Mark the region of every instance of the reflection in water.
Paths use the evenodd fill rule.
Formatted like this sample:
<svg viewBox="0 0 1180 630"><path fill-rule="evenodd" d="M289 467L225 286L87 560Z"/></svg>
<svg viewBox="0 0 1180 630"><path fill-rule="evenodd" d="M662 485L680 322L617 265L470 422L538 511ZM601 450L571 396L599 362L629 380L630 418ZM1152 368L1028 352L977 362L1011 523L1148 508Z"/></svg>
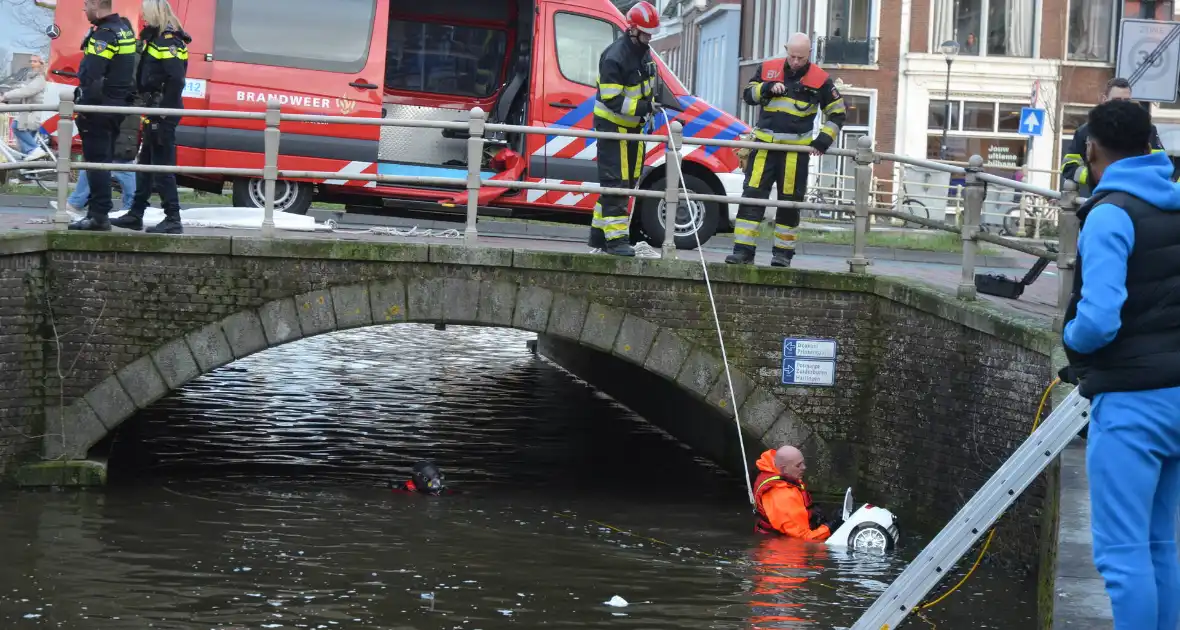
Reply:
<svg viewBox="0 0 1180 630"><path fill-rule="evenodd" d="M511 331L400 325L327 335L268 351L201 378L123 426L112 447L112 486L102 493L29 493L0 495L0 629L49 627L105 630L247 628L822 628L848 626L902 569L904 557L851 554L817 545L754 535L742 479L726 474L589 387L525 351L527 335ZM1032 587L999 572L981 569L968 585L930 615L942 627L1010 628L1031 626ZM416 458L435 457L460 493L442 498L395 494L383 487L387 478L403 478ZM630 603L625 608L605 605L616 594Z"/></svg>

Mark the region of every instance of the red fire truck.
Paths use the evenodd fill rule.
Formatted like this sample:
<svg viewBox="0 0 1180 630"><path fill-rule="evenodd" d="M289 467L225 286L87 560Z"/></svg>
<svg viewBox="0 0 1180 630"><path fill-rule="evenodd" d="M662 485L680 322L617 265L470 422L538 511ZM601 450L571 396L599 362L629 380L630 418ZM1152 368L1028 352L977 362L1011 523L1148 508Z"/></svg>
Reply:
<svg viewBox="0 0 1180 630"><path fill-rule="evenodd" d="M607 0L450 0L434 3L403 0L170 0L191 37L185 108L263 112L269 98L278 99L286 113L440 121L466 121L473 106L484 109L490 122L560 128L591 128L599 54L625 30L624 16ZM279 169L334 172L337 178L279 181L275 206L285 212L306 213L314 200L346 204L350 211L383 214L463 213L467 194L461 188L397 185L346 179L358 173L465 178L467 155L464 134L437 129L283 121L281 129ZM491 188L497 179L596 185L595 140L535 134L503 134L489 138L480 172ZM181 166L260 168L264 162L262 122L186 117L177 131L178 159ZM595 194L489 188L481 197L481 215L521 217L587 224L597 198ZM728 148L687 145L681 152L686 183L695 192L740 197L743 180L737 155ZM733 139L750 130L740 120L691 95L661 60L660 76L669 96L683 111L671 111L689 137ZM49 77L65 89L75 84L82 40L88 28L81 0L57 0ZM727 204L694 202L692 214L684 203L677 219L677 246L695 248L694 226L702 243L718 231L731 231ZM236 206L262 207L262 180L204 175L180 177L182 186L218 193L229 183ZM658 246L664 232L661 200L637 200L635 234ZM663 190L663 145L648 145L642 189ZM138 23L139 0L115 0L115 11ZM649 131L664 134L667 126L661 117ZM55 131L55 117L47 115L46 128Z"/></svg>

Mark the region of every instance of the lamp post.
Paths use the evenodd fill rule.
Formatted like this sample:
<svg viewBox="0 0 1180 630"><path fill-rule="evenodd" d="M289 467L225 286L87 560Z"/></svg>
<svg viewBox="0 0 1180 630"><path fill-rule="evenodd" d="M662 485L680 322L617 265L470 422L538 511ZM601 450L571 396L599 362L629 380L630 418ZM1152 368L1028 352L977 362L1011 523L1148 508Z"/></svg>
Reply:
<svg viewBox="0 0 1180 630"><path fill-rule="evenodd" d="M960 49L960 44L954 40L948 40L941 44L940 49L946 61L947 66L946 79L946 91L944 99L945 106L944 113L944 123L940 151L940 159L946 160L948 152L947 141L951 116L950 85L951 69L954 59Z"/></svg>

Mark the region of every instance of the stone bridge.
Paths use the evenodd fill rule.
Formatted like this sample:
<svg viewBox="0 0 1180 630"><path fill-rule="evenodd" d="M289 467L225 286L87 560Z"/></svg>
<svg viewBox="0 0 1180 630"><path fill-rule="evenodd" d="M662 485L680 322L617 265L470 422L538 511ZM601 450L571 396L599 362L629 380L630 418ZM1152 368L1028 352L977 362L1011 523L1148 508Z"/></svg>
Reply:
<svg viewBox="0 0 1180 630"><path fill-rule="evenodd" d="M648 391L651 404L679 397L698 405L659 424L692 445L722 451L737 455L733 412L700 263L435 244L245 237L40 232L0 234L0 407L0 473L17 471L17 462L85 460L94 446L132 415L198 376L251 354L305 337L353 327L410 322L512 327L539 333L542 344L576 349L599 363L654 374L665 387ZM812 485L839 488L845 484L920 516L946 518L1025 437L1041 390L1050 379L1051 334L1043 327L978 303L957 301L932 288L884 277L710 264L709 268L749 452L787 442L802 444L818 474ZM835 338L839 344L836 387L785 387L780 382L783 337ZM677 432L692 422L712 429Z"/></svg>

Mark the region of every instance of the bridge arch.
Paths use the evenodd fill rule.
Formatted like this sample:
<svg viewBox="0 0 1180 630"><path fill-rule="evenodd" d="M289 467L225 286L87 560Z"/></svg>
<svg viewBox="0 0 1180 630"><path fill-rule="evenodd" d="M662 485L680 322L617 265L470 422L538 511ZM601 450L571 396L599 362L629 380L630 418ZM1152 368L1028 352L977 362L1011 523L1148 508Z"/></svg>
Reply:
<svg viewBox="0 0 1180 630"><path fill-rule="evenodd" d="M724 368L718 353L689 340L672 329L583 296L524 283L450 277L425 283L396 278L333 286L277 299L230 315L165 342L117 370L66 407L47 409L43 454L45 460L80 460L122 422L199 376L256 353L295 341L340 330L399 323L436 323L513 328L564 339L642 367L672 383L732 419L732 406ZM807 443L822 451L823 445L817 436L794 417L771 392L730 367L749 453L767 444Z"/></svg>

